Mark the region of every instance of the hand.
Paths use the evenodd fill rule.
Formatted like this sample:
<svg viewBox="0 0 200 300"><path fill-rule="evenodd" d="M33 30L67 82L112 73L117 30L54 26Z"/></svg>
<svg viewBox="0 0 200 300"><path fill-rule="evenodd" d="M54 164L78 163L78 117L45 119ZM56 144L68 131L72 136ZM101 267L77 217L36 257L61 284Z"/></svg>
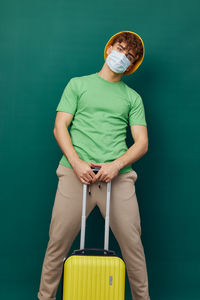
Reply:
<svg viewBox="0 0 200 300"><path fill-rule="evenodd" d="M95 182L96 180L108 182L112 180L113 178L117 176L120 169L120 167L118 163L114 161L113 162L105 163L91 163L91 167L101 167L97 174L93 177L92 182Z"/></svg>
<svg viewBox="0 0 200 300"><path fill-rule="evenodd" d="M80 159L77 159L73 164L73 169L77 176L80 180L81 182L85 184L89 184L91 183L93 178L95 177L95 173L92 171L91 167L91 163L89 162L84 161Z"/></svg>

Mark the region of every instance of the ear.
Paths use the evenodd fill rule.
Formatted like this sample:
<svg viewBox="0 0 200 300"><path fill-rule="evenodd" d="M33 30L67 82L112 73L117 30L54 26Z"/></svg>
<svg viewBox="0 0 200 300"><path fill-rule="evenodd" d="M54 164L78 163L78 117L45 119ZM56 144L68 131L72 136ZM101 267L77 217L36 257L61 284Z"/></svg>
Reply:
<svg viewBox="0 0 200 300"><path fill-rule="evenodd" d="M132 62L126 70L127 71L128 71L133 67L133 63Z"/></svg>
<svg viewBox="0 0 200 300"><path fill-rule="evenodd" d="M110 45L109 45L106 52L108 56L111 52L112 50L112 48L114 46Z"/></svg>

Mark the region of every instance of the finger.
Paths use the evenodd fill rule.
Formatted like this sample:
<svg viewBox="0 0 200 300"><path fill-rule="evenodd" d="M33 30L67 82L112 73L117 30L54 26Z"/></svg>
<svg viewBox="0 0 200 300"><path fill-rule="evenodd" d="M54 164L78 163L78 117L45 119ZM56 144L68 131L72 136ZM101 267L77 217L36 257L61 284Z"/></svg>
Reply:
<svg viewBox="0 0 200 300"><path fill-rule="evenodd" d="M89 173L90 176L92 180L95 178L95 173L91 170Z"/></svg>
<svg viewBox="0 0 200 300"><path fill-rule="evenodd" d="M98 171L97 176L96 174L96 179L100 181L103 181L103 179L105 175L104 176L103 172Z"/></svg>
<svg viewBox="0 0 200 300"><path fill-rule="evenodd" d="M91 168L90 169L86 171L88 172L84 174L85 180L86 178L86 176L89 181L90 181L94 178L95 174Z"/></svg>
<svg viewBox="0 0 200 300"><path fill-rule="evenodd" d="M91 162L89 162L89 165L92 166L94 164Z"/></svg>
<svg viewBox="0 0 200 300"><path fill-rule="evenodd" d="M91 177L88 172L89 171L85 171L81 174L81 178L82 178L86 181L90 182L91 181Z"/></svg>
<svg viewBox="0 0 200 300"><path fill-rule="evenodd" d="M107 180L106 179L106 175L103 176L103 174L100 179L103 181Z"/></svg>
<svg viewBox="0 0 200 300"><path fill-rule="evenodd" d="M101 168L96 175L95 174L96 180L100 180L100 178L102 174Z"/></svg>
<svg viewBox="0 0 200 300"><path fill-rule="evenodd" d="M102 163L92 163L93 166L102 166Z"/></svg>
<svg viewBox="0 0 200 300"><path fill-rule="evenodd" d="M92 181L93 183L97 181L96 176L92 179Z"/></svg>
<svg viewBox="0 0 200 300"><path fill-rule="evenodd" d="M81 177L81 182L88 185L89 184L91 183L87 181Z"/></svg>
<svg viewBox="0 0 200 300"><path fill-rule="evenodd" d="M111 181L107 176L105 179L105 182L107 182Z"/></svg>
<svg viewBox="0 0 200 300"><path fill-rule="evenodd" d="M90 175L91 174L85 174L84 177L84 179L90 182L92 179Z"/></svg>
<svg viewBox="0 0 200 300"><path fill-rule="evenodd" d="M107 172L105 170L104 173L102 169L101 177L99 179L103 181L105 181L105 180L108 176ZM106 172L106 173L105 174L105 172Z"/></svg>
<svg viewBox="0 0 200 300"><path fill-rule="evenodd" d="M90 175L91 177L91 182L94 182L96 177L96 176L95 172L94 175Z"/></svg>

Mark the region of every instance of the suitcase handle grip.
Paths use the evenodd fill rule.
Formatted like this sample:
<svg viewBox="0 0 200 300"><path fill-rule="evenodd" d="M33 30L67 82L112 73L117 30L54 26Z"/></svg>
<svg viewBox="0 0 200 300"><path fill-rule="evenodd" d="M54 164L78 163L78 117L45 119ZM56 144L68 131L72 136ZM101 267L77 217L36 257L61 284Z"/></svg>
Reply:
<svg viewBox="0 0 200 300"><path fill-rule="evenodd" d="M104 252L104 254L106 253L108 255L116 255L115 252L116 251L104 249L98 248L83 248L85 249L81 249L75 250L74 249L73 254L85 254L83 255L87 254L84 252L91 252L89 251L93 252L91 251L98 252Z"/></svg>

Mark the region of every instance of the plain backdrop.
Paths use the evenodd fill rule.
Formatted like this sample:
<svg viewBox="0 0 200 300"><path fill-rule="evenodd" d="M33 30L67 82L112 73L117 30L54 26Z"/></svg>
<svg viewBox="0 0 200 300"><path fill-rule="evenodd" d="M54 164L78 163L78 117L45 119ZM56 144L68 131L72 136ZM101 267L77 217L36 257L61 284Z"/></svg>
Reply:
<svg viewBox="0 0 200 300"><path fill-rule="evenodd" d="M122 77L125 82L139 93L143 99L148 127L149 143L149 152L132 166L138 175L136 190L140 211L142 226L142 239L147 262L151 300L200 300L200 244L199 237L200 219L199 215L200 207L199 187L200 161L199 141L200 84L199 77L200 65L199 10L200 6L198 1L173 0L163 1L72 1L51 1L0 0L0 115L1 153L0 157L1 195L1 209L0 226L1 230L0 265L0 299L17 300L37 299L42 265L48 241L48 232L57 184L56 169L62 153L53 135L53 130L57 106L62 93L70 78L99 72L104 62L103 51L107 42L112 35L120 31L129 30L137 33L142 37L145 47L145 56L142 64L136 72ZM103 247L104 231L104 221L97 206L87 220L86 247ZM110 230L110 248L121 254L118 244ZM126 299L131 300L129 283L126 276ZM70 250L79 248L80 235L78 235ZM133 141L128 127L127 136L127 146L132 145ZM61 295L61 284L59 285L57 300Z"/></svg>

